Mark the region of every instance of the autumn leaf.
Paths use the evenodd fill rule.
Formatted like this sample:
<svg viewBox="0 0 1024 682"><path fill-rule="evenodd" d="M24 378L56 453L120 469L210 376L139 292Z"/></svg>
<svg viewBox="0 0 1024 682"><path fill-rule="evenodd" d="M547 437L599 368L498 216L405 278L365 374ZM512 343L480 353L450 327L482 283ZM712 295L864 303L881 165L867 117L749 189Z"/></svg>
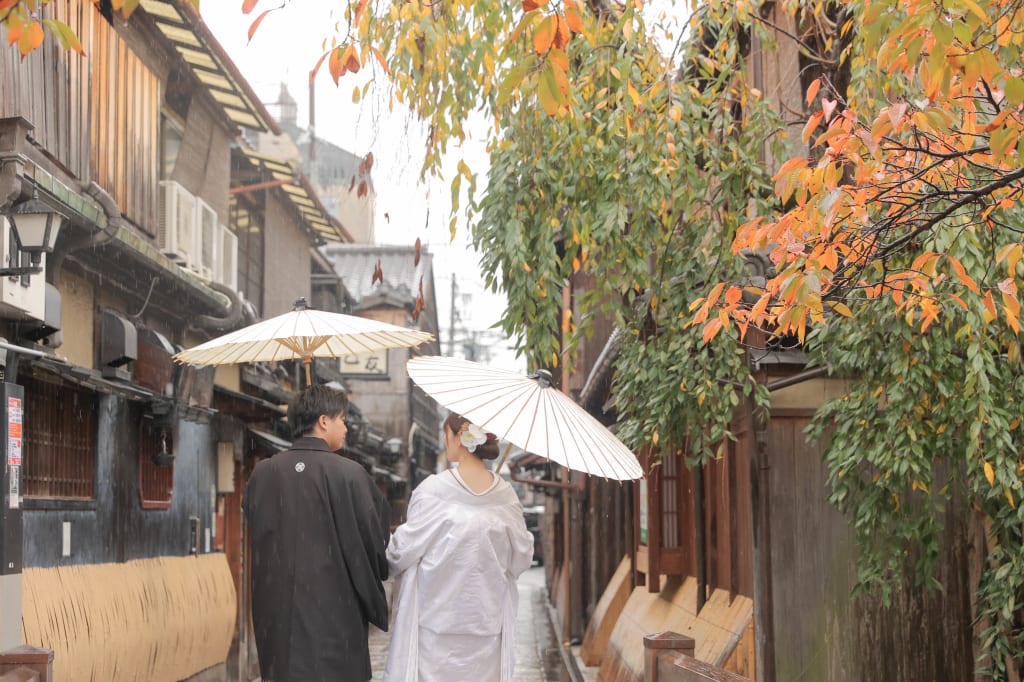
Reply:
<svg viewBox="0 0 1024 682"><path fill-rule="evenodd" d="M564 49L568 44L572 34L566 20L559 13L554 15L556 26L555 35L552 43L555 48L560 49Z"/></svg>
<svg viewBox="0 0 1024 682"><path fill-rule="evenodd" d="M414 266L418 266L420 262L421 252L421 241L418 237L415 242L414 249Z"/></svg>
<svg viewBox="0 0 1024 682"><path fill-rule="evenodd" d="M258 4L259 0L243 0L241 10L243 14L250 14Z"/></svg>
<svg viewBox="0 0 1024 682"><path fill-rule="evenodd" d="M83 47L78 37L72 29L66 24L60 21L52 19L44 19L43 23L57 38L63 48L75 51L81 55L85 54Z"/></svg>
<svg viewBox="0 0 1024 682"><path fill-rule="evenodd" d="M31 21L25 27L17 38L18 47L22 60L32 51L37 48L42 44L44 37L43 27L39 21Z"/></svg>
<svg viewBox="0 0 1024 682"><path fill-rule="evenodd" d="M820 88L821 84L821 79L817 77L808 87L806 94L806 102L808 106L813 102Z"/></svg>
<svg viewBox="0 0 1024 682"><path fill-rule="evenodd" d="M567 25L572 32L577 33L582 33L584 29L583 21L580 12L578 3L574 0L566 0L564 5L565 19Z"/></svg>
<svg viewBox="0 0 1024 682"><path fill-rule="evenodd" d="M539 55L543 55L551 46L555 38L558 27L557 15L550 15L545 18L535 29L533 42L535 51Z"/></svg>
<svg viewBox="0 0 1024 682"><path fill-rule="evenodd" d="M331 50L329 54L328 67L331 75L336 85L338 84L340 78L345 74L347 70L341 58L343 50L339 47Z"/></svg>
<svg viewBox="0 0 1024 682"><path fill-rule="evenodd" d="M358 72L361 64L355 45L350 43L345 49L344 52L340 58L344 65L347 71L354 73Z"/></svg>
<svg viewBox="0 0 1024 682"><path fill-rule="evenodd" d="M984 472L985 477L988 482L990 486L994 484L994 470L991 464L987 461L985 461L983 466Z"/></svg>
<svg viewBox="0 0 1024 682"><path fill-rule="evenodd" d="M529 12L537 9L544 6L548 3L548 0L523 0L522 5L525 12Z"/></svg>
<svg viewBox="0 0 1024 682"><path fill-rule="evenodd" d="M372 152L368 152L361 161L358 166L358 173L361 175L366 175L370 173L374 163L374 157Z"/></svg>
<svg viewBox="0 0 1024 682"><path fill-rule="evenodd" d="M251 41L255 33L265 18L277 8L272 8L262 12L251 24L248 30L248 40Z"/></svg>

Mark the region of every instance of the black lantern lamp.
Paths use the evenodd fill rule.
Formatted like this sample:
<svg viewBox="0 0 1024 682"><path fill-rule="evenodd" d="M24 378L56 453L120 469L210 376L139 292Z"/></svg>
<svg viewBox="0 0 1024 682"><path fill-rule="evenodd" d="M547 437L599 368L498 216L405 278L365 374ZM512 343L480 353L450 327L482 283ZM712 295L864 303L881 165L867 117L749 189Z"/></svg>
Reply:
<svg viewBox="0 0 1024 682"><path fill-rule="evenodd" d="M37 274L43 270L40 264L43 253L52 253L64 216L59 212L40 200L34 192L32 199L13 205L7 216L18 251L30 254L31 266L0 268L0 276L17 276Z"/></svg>

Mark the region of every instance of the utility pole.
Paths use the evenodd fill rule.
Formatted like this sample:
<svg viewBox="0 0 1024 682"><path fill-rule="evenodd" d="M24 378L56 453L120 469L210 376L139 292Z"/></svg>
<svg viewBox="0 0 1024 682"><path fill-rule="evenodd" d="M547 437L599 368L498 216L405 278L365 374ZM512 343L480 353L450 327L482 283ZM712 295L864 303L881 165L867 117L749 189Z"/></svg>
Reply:
<svg viewBox="0 0 1024 682"><path fill-rule="evenodd" d="M451 276L451 293L450 316L449 341L448 357L454 357L455 353L455 336L456 332L455 325L457 315L455 307L457 287L456 278L456 274L454 271Z"/></svg>

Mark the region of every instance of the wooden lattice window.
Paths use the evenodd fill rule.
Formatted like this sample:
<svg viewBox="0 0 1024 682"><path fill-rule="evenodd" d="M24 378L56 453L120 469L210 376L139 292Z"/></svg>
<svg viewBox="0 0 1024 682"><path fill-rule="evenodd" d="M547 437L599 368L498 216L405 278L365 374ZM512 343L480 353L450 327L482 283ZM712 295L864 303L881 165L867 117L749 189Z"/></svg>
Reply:
<svg viewBox="0 0 1024 682"><path fill-rule="evenodd" d="M95 497L94 489L96 452L97 395L89 389L58 380L50 381L25 376L22 381L25 395L23 444L24 452L23 483L26 497L89 500Z"/></svg>
<svg viewBox="0 0 1024 682"><path fill-rule="evenodd" d="M168 509L171 505L173 494L173 451L172 434L169 426L144 417L139 428L139 491L141 507L148 509Z"/></svg>

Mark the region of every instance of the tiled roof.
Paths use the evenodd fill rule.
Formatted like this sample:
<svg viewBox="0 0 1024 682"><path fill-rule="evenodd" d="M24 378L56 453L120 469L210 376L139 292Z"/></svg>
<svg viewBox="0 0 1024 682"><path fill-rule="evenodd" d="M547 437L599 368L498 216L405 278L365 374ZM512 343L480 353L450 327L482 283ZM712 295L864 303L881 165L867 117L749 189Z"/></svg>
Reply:
<svg viewBox="0 0 1024 682"><path fill-rule="evenodd" d="M415 252L412 246L365 245L360 244L328 244L320 250L333 265L336 272L341 276L345 286L355 300L359 301L385 290L396 298L412 303L418 295L421 277L423 281L425 295L429 295L428 288L432 287L432 256L425 250L421 252L419 264L415 264ZM373 283L373 273L379 259L385 283Z"/></svg>

